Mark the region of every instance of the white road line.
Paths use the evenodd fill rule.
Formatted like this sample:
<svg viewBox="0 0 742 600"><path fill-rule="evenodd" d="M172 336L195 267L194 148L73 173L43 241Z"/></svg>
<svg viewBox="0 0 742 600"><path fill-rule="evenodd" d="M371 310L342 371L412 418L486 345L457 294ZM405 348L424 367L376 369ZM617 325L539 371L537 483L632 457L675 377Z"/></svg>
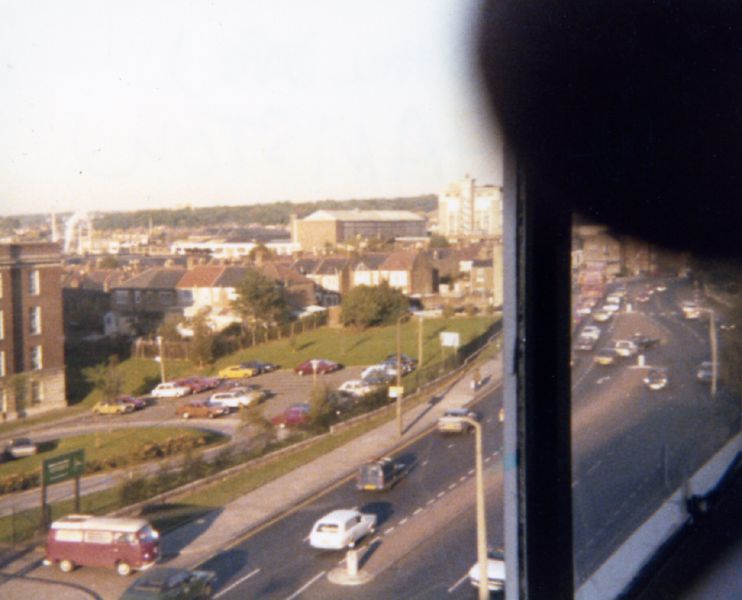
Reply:
<svg viewBox="0 0 742 600"><path fill-rule="evenodd" d="M460 482L464 482L466 480L466 476L461 476L459 479Z"/></svg>
<svg viewBox="0 0 742 600"><path fill-rule="evenodd" d="M306 542L310 539L311 535L311 533L309 534L304 538L303 538L302 542Z"/></svg>
<svg viewBox="0 0 742 600"><path fill-rule="evenodd" d="M428 500L426 504L428 506L435 502L435 498L432 498Z"/></svg>
<svg viewBox="0 0 742 600"><path fill-rule="evenodd" d="M572 483L572 488L576 487L578 485L579 481L580 480L574 480Z"/></svg>
<svg viewBox="0 0 742 600"><path fill-rule="evenodd" d="M383 532L385 535L389 534L394 531L395 527L396 526L393 526L387 529Z"/></svg>
<svg viewBox="0 0 742 600"><path fill-rule="evenodd" d="M337 564L340 565L342 565L346 560L346 558L342 558L344 559L339 560Z"/></svg>
<svg viewBox="0 0 742 600"><path fill-rule="evenodd" d="M424 466L428 464L429 460L425 460L422 462L422 466Z"/></svg>
<svg viewBox="0 0 742 600"><path fill-rule="evenodd" d="M406 517L400 521L399 524L400 525L404 525L408 520L408 518Z"/></svg>
<svg viewBox="0 0 742 600"><path fill-rule="evenodd" d="M214 599L218 598L232 589L260 572L262 570L259 568L255 569L255 570L243 577L234 582L227 587L217 593L213 597Z"/></svg>
<svg viewBox="0 0 742 600"><path fill-rule="evenodd" d="M587 471L587 474L591 474L602 464L602 460L599 460L591 466Z"/></svg>
<svg viewBox="0 0 742 600"><path fill-rule="evenodd" d="M491 418L487 418L485 422L488 423L492 422L493 419L490 417Z"/></svg>
<svg viewBox="0 0 742 600"><path fill-rule="evenodd" d="M449 449L454 447L454 444L453 443L449 443L447 447L448 449L449 447Z"/></svg>
<svg viewBox="0 0 742 600"><path fill-rule="evenodd" d="M492 457L491 456L487 456L485 459L485 462L489 462L490 461Z"/></svg>
<svg viewBox="0 0 742 600"><path fill-rule="evenodd" d="M445 493L445 491L442 491L437 494L437 498L441 498Z"/></svg>
<svg viewBox="0 0 742 600"><path fill-rule="evenodd" d="M499 450L495 450L492 454L492 456L497 456L499 454Z"/></svg>
<svg viewBox="0 0 742 600"><path fill-rule="evenodd" d="M319 573L299 589L290 596L285 599L287 600L292 600L297 597L313 584L320 578L326 574L326 571L322 571Z"/></svg>
<svg viewBox="0 0 742 600"><path fill-rule="evenodd" d="M448 487L449 490L451 490L455 488L456 487L456 483L451 483Z"/></svg>
<svg viewBox="0 0 742 600"><path fill-rule="evenodd" d="M422 507L418 507L413 513L413 517L414 516L418 514L423 511L423 509Z"/></svg>
<svg viewBox="0 0 742 600"><path fill-rule="evenodd" d="M469 474L467 475L473 475L475 470L474 469L470 469L467 473Z"/></svg>
<svg viewBox="0 0 742 600"><path fill-rule="evenodd" d="M448 589L448 593L451 593L458 587L467 579L468 575L468 573L466 573L450 587Z"/></svg>

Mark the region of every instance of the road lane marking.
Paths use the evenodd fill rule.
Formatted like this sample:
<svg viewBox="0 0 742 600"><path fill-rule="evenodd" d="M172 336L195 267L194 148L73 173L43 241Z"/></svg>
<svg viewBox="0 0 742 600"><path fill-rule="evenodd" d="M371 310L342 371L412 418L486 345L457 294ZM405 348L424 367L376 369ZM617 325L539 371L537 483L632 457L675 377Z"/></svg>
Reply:
<svg viewBox="0 0 742 600"><path fill-rule="evenodd" d="M475 470L474 469L470 469L467 473L469 474L467 475L473 475Z"/></svg>
<svg viewBox="0 0 742 600"><path fill-rule="evenodd" d="M424 508L420 507L413 512L413 516L417 515L418 514L424 510L422 509Z"/></svg>
<svg viewBox="0 0 742 600"><path fill-rule="evenodd" d="M454 447L454 444L453 443L449 443L447 447L448 449L449 447L449 449Z"/></svg>
<svg viewBox="0 0 742 600"><path fill-rule="evenodd" d="M587 473L588 475L593 473L602 463L602 460L599 460L591 466L587 471Z"/></svg>
<svg viewBox="0 0 742 600"><path fill-rule="evenodd" d="M485 459L485 462L489 462L490 461L492 457L491 456L487 456Z"/></svg>
<svg viewBox="0 0 742 600"><path fill-rule="evenodd" d="M448 487L449 490L451 490L455 488L456 487L456 483L451 483Z"/></svg>
<svg viewBox="0 0 742 600"><path fill-rule="evenodd" d="M491 417L486 419L486 423L488 423L492 422L493 419Z"/></svg>
<svg viewBox="0 0 742 600"><path fill-rule="evenodd" d="M313 584L320 578L325 575L326 571L322 571L314 577L298 590L290 596L285 599L288 600L292 600L297 597Z"/></svg>
<svg viewBox="0 0 742 600"><path fill-rule="evenodd" d="M459 479L460 482L464 482L466 480L466 476L461 476Z"/></svg>
<svg viewBox="0 0 742 600"><path fill-rule="evenodd" d="M304 538L303 538L302 542L306 542L310 539L311 535L311 533L309 534Z"/></svg>
<svg viewBox="0 0 742 600"><path fill-rule="evenodd" d="M445 491L442 491L437 494L437 498L441 498L443 495L444 497Z"/></svg>
<svg viewBox="0 0 742 600"><path fill-rule="evenodd" d="M422 466L426 466L428 464L429 460L428 461L427 459L422 462Z"/></svg>
<svg viewBox="0 0 742 600"><path fill-rule="evenodd" d="M408 518L406 517L400 521L399 524L400 525L404 525L408 520Z"/></svg>
<svg viewBox="0 0 742 600"><path fill-rule="evenodd" d="M468 573L466 573L450 587L447 590L449 594L451 593L457 588L467 579L468 575Z"/></svg>
<svg viewBox="0 0 742 600"><path fill-rule="evenodd" d="M580 480L574 480L572 483L572 488L576 487L578 485L579 481Z"/></svg>
<svg viewBox="0 0 742 600"><path fill-rule="evenodd" d="M389 534L394 531L395 527L396 526L392 526L384 531L385 536L386 535Z"/></svg>
<svg viewBox="0 0 742 600"><path fill-rule="evenodd" d="M428 506L435 502L435 500L436 499L432 498L427 501L426 505L428 505Z"/></svg>
<svg viewBox="0 0 742 600"><path fill-rule="evenodd" d="M255 570L243 577L234 582L227 587L217 593L213 597L214 599L218 598L234 588L248 579L259 573L262 570L259 568L255 569Z"/></svg>

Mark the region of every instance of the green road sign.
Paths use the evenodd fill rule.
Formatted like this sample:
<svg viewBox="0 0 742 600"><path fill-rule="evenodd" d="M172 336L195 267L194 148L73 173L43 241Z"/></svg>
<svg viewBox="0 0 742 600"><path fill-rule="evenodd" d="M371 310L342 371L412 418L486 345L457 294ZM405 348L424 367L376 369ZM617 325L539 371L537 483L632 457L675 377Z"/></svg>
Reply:
<svg viewBox="0 0 742 600"><path fill-rule="evenodd" d="M84 466L84 450L80 449L75 451L44 460L42 471L45 484L54 484L83 474Z"/></svg>

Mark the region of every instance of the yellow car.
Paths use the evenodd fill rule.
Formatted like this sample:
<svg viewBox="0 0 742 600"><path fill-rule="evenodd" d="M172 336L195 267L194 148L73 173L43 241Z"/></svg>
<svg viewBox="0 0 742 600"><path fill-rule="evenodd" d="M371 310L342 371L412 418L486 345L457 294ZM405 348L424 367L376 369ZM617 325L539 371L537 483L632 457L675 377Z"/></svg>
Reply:
<svg viewBox="0 0 742 600"><path fill-rule="evenodd" d="M121 401L101 401L96 403L92 410L93 414L113 415L116 414L125 414L133 412L135 408L133 404Z"/></svg>
<svg viewBox="0 0 742 600"><path fill-rule="evenodd" d="M241 364L239 365L232 365L220 370L218 374L220 378L229 379L233 379L246 378L255 376L258 372L256 369Z"/></svg>

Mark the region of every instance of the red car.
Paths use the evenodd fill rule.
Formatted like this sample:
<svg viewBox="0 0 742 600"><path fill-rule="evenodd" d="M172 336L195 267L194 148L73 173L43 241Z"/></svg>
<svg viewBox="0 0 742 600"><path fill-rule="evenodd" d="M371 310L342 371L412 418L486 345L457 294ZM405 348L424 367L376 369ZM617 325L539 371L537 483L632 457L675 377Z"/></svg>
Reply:
<svg viewBox="0 0 742 600"><path fill-rule="evenodd" d="M299 375L312 375L316 371L317 374L324 374L336 371L342 368L340 364L330 360L324 359L310 359L302 363L295 367L294 372Z"/></svg>
<svg viewBox="0 0 742 600"><path fill-rule="evenodd" d="M177 384L183 386L190 388L194 394L200 393L209 389L208 385L206 381L203 377L195 376L191 376L191 377L180 379L176 381Z"/></svg>
<svg viewBox="0 0 742 600"><path fill-rule="evenodd" d="M272 424L277 427L289 427L302 425L308 420L310 408L309 404L305 403L301 403L290 406L281 414L271 419Z"/></svg>
<svg viewBox="0 0 742 600"><path fill-rule="evenodd" d="M122 396L117 399L118 402L122 402L130 404L133 406L134 410L144 409L148 405L144 399L131 396Z"/></svg>

